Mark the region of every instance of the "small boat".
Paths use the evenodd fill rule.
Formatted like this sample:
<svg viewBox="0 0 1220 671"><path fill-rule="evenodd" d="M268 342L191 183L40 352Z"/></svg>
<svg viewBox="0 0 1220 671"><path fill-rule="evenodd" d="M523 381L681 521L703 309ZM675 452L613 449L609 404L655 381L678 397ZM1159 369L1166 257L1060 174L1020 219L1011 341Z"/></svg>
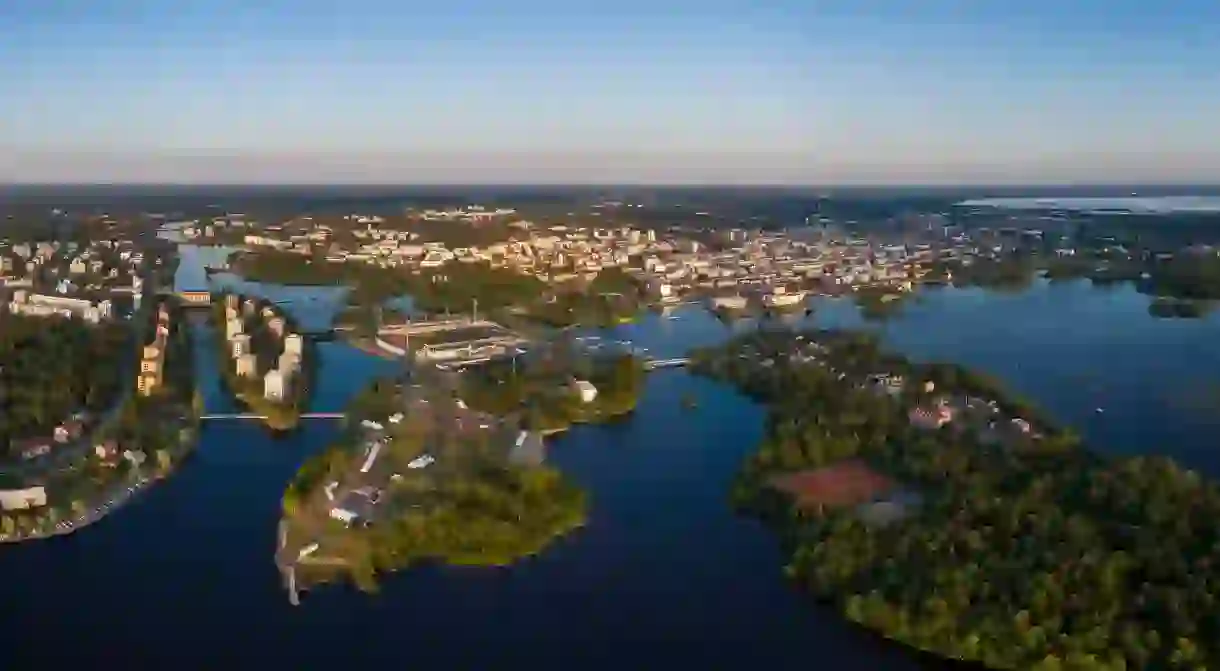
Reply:
<svg viewBox="0 0 1220 671"><path fill-rule="evenodd" d="M1094 410L1098 413L1103 413L1104 411L1104 409L1100 407L1099 407Z"/></svg>

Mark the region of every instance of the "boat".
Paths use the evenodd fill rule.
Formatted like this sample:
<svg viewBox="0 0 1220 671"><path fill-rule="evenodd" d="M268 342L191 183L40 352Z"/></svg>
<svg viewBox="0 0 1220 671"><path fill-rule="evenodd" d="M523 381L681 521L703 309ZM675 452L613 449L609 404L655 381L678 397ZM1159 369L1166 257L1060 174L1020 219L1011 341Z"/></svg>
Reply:
<svg viewBox="0 0 1220 671"><path fill-rule="evenodd" d="M733 295L731 296L720 296L712 298L711 301L714 308L732 310L740 310L747 307L747 301L746 297L739 295Z"/></svg>
<svg viewBox="0 0 1220 671"><path fill-rule="evenodd" d="M762 300L765 307L789 307L797 305L804 301L806 295L804 291L799 291L794 293L778 292L772 292L764 295Z"/></svg>

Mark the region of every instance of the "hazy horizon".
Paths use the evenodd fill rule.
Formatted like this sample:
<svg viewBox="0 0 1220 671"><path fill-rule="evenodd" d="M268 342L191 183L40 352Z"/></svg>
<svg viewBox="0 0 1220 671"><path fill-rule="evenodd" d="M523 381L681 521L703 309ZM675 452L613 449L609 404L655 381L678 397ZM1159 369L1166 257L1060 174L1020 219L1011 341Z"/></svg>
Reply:
<svg viewBox="0 0 1220 671"><path fill-rule="evenodd" d="M445 184L449 183L839 185L1220 182L1220 136L1214 132L1220 98L1220 4L1181 0L1168 7L1134 0L927 2L867 1L624 0L611 7L583 9L555 0L522 0L508 8L485 0L454 0L424 8L371 0L352 12L318 0L182 0L174 3L104 0L67 8L35 0L14 0L0 6L5 35L0 44L0 182L85 183Z"/></svg>

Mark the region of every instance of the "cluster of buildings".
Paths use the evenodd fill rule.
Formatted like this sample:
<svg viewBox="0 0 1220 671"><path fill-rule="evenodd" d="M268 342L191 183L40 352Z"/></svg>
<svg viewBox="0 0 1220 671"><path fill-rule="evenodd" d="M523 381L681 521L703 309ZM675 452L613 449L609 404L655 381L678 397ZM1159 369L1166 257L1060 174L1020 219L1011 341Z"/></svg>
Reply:
<svg viewBox="0 0 1220 671"><path fill-rule="evenodd" d="M16 441L13 447L23 460L31 460L49 454L53 448L81 438L92 419L91 414L83 410L74 413L52 429L49 436L28 438Z"/></svg>
<svg viewBox="0 0 1220 671"><path fill-rule="evenodd" d="M541 226L525 220L509 222L510 238L483 246L454 246L438 241L425 241L408 224L389 227L377 218L349 215L348 222L364 222L353 229L347 243L340 243L329 225L298 222L291 235L279 227L266 227L243 237L249 248L266 247L305 254L322 254L333 263L358 263L416 271L441 267L448 263L487 263L494 267L510 268L554 284L592 278L605 268L622 268L651 288L658 300L675 299L693 292L729 295L746 293L760 296L766 304L782 305L804 298L799 289L808 285L838 287L882 285L903 289L926 274L935 260L969 252L964 239L914 242L900 238L889 242L828 233L827 229L813 227L796 232L737 229L726 230L642 229L629 226L573 227L562 225ZM473 222L504 218L511 210L466 210L427 211L428 218L448 218Z"/></svg>
<svg viewBox="0 0 1220 671"><path fill-rule="evenodd" d="M1007 416L996 400L958 393L936 393L936 384L930 380L920 382L912 386L900 375L888 372L881 372L869 375L859 384L880 394L897 397L910 390L918 391L925 400L907 410L907 418L911 425L919 429L933 430L950 425L962 425L965 430L975 431L982 442L992 444L1022 439L1037 439L1043 436L1028 419L1017 416ZM846 381L847 375L838 371L824 359L825 345L798 336L797 345L787 356L788 362L820 364ZM773 366L777 362L772 357L759 362L765 367ZM753 352L746 351L738 356L749 357Z"/></svg>
<svg viewBox="0 0 1220 671"><path fill-rule="evenodd" d="M65 296L84 293L131 294L137 303L143 290L141 271L145 259L143 253L137 250L130 240L97 240L84 245L74 242L30 242L11 243L0 239L0 284L12 290L21 289L53 293Z"/></svg>
<svg viewBox="0 0 1220 671"><path fill-rule="evenodd" d="M137 378L137 392L142 396L146 397L150 396L163 386L164 378L164 372L168 341L172 319L166 304L162 302L158 307L152 341L144 346L142 350L140 365L140 372Z"/></svg>
<svg viewBox="0 0 1220 671"><path fill-rule="evenodd" d="M72 298L67 296L30 293L24 289L14 291L8 304L8 311L13 314L36 317L49 317L78 318L91 324L98 324L113 317L113 307L111 301L107 299L95 302L82 298Z"/></svg>
<svg viewBox="0 0 1220 671"><path fill-rule="evenodd" d="M300 372L304 349L304 340L301 334L288 332L286 320L268 305L260 308L253 298L242 298L235 294L226 294L224 307L226 340L236 373L241 378L253 379L260 376L258 355L253 350L251 333L247 331L248 322L261 320L262 325L273 338L283 345L278 357L262 376L264 399L280 403L285 399L293 381Z"/></svg>

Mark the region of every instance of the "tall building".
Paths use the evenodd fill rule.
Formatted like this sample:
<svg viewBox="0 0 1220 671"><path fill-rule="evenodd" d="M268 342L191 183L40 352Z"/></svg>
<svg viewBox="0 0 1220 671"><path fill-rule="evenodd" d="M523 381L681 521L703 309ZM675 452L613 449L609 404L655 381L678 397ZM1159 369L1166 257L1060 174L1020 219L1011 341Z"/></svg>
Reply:
<svg viewBox="0 0 1220 671"><path fill-rule="evenodd" d="M286 393L286 382L284 374L279 371L273 369L267 373L264 379L264 397L269 400L276 401L282 401Z"/></svg>
<svg viewBox="0 0 1220 671"><path fill-rule="evenodd" d="M286 336L284 342L284 352L301 356L303 352L303 337L299 334L294 333Z"/></svg>

